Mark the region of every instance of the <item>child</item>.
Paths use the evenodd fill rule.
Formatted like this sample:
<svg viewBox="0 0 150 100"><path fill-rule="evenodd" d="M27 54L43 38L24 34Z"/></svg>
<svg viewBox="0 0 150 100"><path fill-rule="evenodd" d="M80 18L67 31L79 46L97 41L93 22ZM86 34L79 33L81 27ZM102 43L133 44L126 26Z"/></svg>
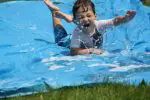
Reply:
<svg viewBox="0 0 150 100"><path fill-rule="evenodd" d="M56 43L60 46L65 46L66 48L66 44L69 44L69 42L64 42L65 37L67 37L67 34L61 23L61 19L63 19L67 21L68 22L74 22L77 26L72 35L72 37L70 47L70 51L71 55L75 55L92 54L101 54L104 52L100 49L100 45L101 47L103 41L103 37L102 35L106 28L119 25L120 24L125 23L131 20L135 16L136 12L134 11L128 11L125 16L120 16L112 19L106 20L96 20L95 7L95 6L91 0L77 0L74 5L72 10L73 14L73 18L71 15L68 15L60 11L59 8L54 5L53 4L50 0L44 0L45 3L51 11L52 13L53 22L55 38Z"/></svg>

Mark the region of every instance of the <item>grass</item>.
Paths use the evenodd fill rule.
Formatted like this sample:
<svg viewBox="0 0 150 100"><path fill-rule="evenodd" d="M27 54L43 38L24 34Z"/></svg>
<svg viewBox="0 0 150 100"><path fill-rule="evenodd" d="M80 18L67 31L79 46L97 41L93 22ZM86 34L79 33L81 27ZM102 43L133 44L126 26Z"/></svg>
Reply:
<svg viewBox="0 0 150 100"><path fill-rule="evenodd" d="M142 1L144 5L149 6L150 6L150 0L140 0Z"/></svg>
<svg viewBox="0 0 150 100"><path fill-rule="evenodd" d="M10 98L4 98L1 100L150 100L150 85L146 85L145 82L140 82L142 83L138 86L124 84L118 83L112 83L94 84L89 84L77 86L64 87L57 89L49 89L49 91L45 93L32 94L32 95L25 96L21 96Z"/></svg>

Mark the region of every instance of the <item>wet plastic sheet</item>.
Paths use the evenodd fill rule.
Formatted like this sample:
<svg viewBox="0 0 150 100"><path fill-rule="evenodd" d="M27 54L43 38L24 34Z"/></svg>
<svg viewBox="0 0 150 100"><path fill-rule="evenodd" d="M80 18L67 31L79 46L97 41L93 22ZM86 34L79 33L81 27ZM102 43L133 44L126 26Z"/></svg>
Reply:
<svg viewBox="0 0 150 100"><path fill-rule="evenodd" d="M147 82L150 82L150 62L150 8L143 6L139 0L93 0L96 5L96 10L98 19L107 19L112 18L119 15L124 15L127 10L131 9L136 10L137 14L134 19L130 22L119 26L109 30L104 34L104 39L103 48L106 52L102 55L97 55L69 56L69 49L57 46L54 42L53 30L52 25L51 15L49 11L42 1L16 1L4 3L0 3L0 97L22 94L25 94L33 92L44 91L46 90L45 85L48 84L54 88L71 85L75 85L87 83L103 82L107 80L118 82L127 82L137 84L144 78ZM71 14L71 9L73 4L73 0L66 1L64 0L60 0L57 4L61 10L67 13ZM63 20L64 26L70 35L75 27L76 26L72 24L70 25Z"/></svg>

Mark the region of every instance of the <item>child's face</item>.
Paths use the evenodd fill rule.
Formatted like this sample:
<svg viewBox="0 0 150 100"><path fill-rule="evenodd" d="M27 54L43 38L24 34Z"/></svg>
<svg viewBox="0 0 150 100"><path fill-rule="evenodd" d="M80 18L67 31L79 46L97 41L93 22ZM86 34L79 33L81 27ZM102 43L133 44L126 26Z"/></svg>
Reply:
<svg viewBox="0 0 150 100"><path fill-rule="evenodd" d="M77 10L76 15L75 22L81 30L88 32L94 31L93 30L95 26L94 23L94 20L96 20L96 17L93 11L92 12L92 8L89 6L87 7L81 7Z"/></svg>

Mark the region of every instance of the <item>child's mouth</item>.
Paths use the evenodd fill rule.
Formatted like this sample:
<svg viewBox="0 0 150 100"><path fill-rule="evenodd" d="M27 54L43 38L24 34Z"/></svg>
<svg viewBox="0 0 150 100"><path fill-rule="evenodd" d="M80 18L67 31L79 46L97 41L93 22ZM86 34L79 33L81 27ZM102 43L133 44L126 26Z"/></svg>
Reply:
<svg viewBox="0 0 150 100"><path fill-rule="evenodd" d="M89 24L84 24L83 26L87 28L91 25Z"/></svg>

